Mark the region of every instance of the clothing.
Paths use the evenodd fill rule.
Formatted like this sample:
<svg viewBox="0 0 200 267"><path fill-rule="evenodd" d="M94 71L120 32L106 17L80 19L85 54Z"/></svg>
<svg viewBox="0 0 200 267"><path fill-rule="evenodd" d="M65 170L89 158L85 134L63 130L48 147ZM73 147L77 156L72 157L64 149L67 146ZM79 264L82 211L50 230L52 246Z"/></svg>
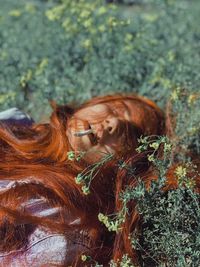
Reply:
<svg viewBox="0 0 200 267"><path fill-rule="evenodd" d="M33 231L29 236L26 246L17 250L8 252L0 252L0 267L30 267L50 266L54 264L62 264L65 259L67 244L66 240L64 236L60 234L52 233L48 230L41 227L36 227ZM31 126L35 121L28 115L16 108L11 108L0 113L0 120L6 127L13 126ZM26 203L23 203L23 207L32 214L37 216L48 217L56 217L59 211L59 208L51 208L45 200L36 198L28 200ZM0 193L11 188L11 187L15 187L16 183L15 181L9 180L0 181ZM33 182L33 178L30 177L25 180L17 182L18 184L22 183L26 183Z"/></svg>
<svg viewBox="0 0 200 267"><path fill-rule="evenodd" d="M66 248L67 245L66 240L61 234L51 233L47 230L41 227L37 227L28 238L28 241L25 247L17 250L8 252L0 253L0 267L31 267L50 266L54 264L62 264L65 258ZM56 215L57 209L52 209L47 206L47 204L45 208L44 202L40 199L34 199L36 200L31 200L25 205L29 205L29 209L32 209L34 215L46 217L52 216Z"/></svg>
<svg viewBox="0 0 200 267"><path fill-rule="evenodd" d="M6 123L6 125L22 125L31 126L34 122L34 120L27 114L18 109L19 108L13 107L15 108L11 108L4 111L0 112L0 121L4 123Z"/></svg>

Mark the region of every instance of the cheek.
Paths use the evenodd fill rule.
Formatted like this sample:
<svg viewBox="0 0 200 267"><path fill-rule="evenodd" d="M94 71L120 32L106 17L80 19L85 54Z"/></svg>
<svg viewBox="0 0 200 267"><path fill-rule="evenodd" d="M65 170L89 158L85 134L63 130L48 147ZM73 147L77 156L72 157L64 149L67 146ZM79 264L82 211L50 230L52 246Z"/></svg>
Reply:
<svg viewBox="0 0 200 267"><path fill-rule="evenodd" d="M66 134L70 144L73 150L78 151L84 151L91 147L91 144L88 136L84 136L78 137L74 135L74 133L80 131L85 130L86 127L84 122L79 120L75 120L73 119L68 123L67 128Z"/></svg>
<svg viewBox="0 0 200 267"><path fill-rule="evenodd" d="M77 145L79 148L80 149L84 151L86 151L92 147L91 144L89 137L87 135L79 138L78 136L75 140L75 141L77 144Z"/></svg>
<svg viewBox="0 0 200 267"><path fill-rule="evenodd" d="M74 151L85 151L89 149L90 147L91 149L91 143L88 136L77 137L73 135L74 131L67 131L67 135L69 142L71 146Z"/></svg>

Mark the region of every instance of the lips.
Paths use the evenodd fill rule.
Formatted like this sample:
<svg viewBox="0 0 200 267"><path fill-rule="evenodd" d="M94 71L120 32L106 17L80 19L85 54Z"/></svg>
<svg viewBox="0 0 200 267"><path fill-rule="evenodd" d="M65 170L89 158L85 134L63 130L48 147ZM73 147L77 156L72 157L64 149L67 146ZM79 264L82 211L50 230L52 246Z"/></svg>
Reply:
<svg viewBox="0 0 200 267"><path fill-rule="evenodd" d="M83 149L87 150L95 147L96 148L104 147L105 152L112 152L122 145L120 141L121 141L121 135L123 131L122 130L120 126L119 128L119 122L118 118L115 122L116 123L109 124L105 122L103 123L96 123L91 125L89 122L84 121L84 125L82 125L83 129L79 128L79 130L75 131L72 133L75 138L77 138L77 142L79 142L80 148Z"/></svg>

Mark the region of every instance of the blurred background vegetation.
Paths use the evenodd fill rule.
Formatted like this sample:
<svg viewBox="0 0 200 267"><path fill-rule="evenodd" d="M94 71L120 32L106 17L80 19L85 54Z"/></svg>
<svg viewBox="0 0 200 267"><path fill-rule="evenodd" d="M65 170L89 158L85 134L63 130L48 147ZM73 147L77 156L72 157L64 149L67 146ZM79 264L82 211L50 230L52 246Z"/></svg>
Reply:
<svg viewBox="0 0 200 267"><path fill-rule="evenodd" d="M179 147L178 159L185 161L185 153L189 149L198 154L200 153L200 18L200 0L120 0L116 1L88 0L0 0L0 110L15 106L27 112L37 121L48 117L51 111L48 101L53 99L60 104L72 103L78 104L94 96L118 92L123 93L137 93L149 97L165 110L167 103L170 103L170 110L176 118L176 125L174 131L175 137L172 141L173 145ZM145 225L143 235L149 255L156 260L152 266L192 266L197 267L200 263L199 257L200 245L199 231L200 197L189 188L181 188L174 192L169 192L168 196L162 194L159 186L152 189L153 194L146 192L139 201L141 213L147 221L151 219L153 226L149 228ZM143 266L149 267L145 254ZM160 211L165 211L165 222ZM169 204L172 208L164 210ZM191 231L188 235L188 224ZM175 224L171 218L176 218Z"/></svg>
<svg viewBox="0 0 200 267"><path fill-rule="evenodd" d="M50 112L48 101L54 98L59 104L74 102L79 103L94 96L117 92L136 92L151 98L163 107L172 91L178 86L183 87L193 94L199 90L200 71L200 2L196 0L187 1L183 0L178 1L172 0L142 0L138 1L124 0L119 4L108 4L101 0L81 0L77 1L61 0L0 0L0 110L15 106L21 108L29 113L37 120Z"/></svg>

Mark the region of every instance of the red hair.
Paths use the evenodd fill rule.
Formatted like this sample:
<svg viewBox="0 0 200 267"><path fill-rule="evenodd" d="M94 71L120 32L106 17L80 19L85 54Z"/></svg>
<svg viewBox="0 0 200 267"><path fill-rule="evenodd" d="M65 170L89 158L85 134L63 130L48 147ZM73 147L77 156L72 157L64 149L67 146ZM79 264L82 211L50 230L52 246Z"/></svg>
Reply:
<svg viewBox="0 0 200 267"><path fill-rule="evenodd" d="M165 133L164 117L163 113L156 104L145 98L134 95L127 96L117 95L94 98L77 108L66 106L55 106L49 123L35 125L29 128L15 127L8 128L2 124L0 128L0 181L12 180L16 181L15 186L2 192L0 196L0 234L2 241L0 245L0 250L5 252L25 246L28 241L28 237L37 226L45 227L56 233L61 233L68 239L74 239L77 232L87 232L87 249L77 249L72 258L68 259L63 265L70 264L81 266L80 255L85 252L102 264L108 264L110 259L119 260L126 252L137 264L137 255L132 248L128 237L131 232L137 228L139 217L135 209L135 203L129 204L130 216L126 218L122 231L116 234L108 232L106 228L97 220L99 212L107 214L118 212L122 206L119 197L120 192L127 186L132 186L136 185L136 179L128 179L126 169L119 170L117 165L119 158L136 169L136 173L148 184L153 179L157 178L152 170L149 162L144 154L138 154L135 149L136 143L132 149L126 153L116 154L114 159L102 166L93 180L90 187L91 193L87 196L82 193L81 188L75 181L75 177L90 165L83 159L79 161L69 161L66 153L72 150L66 134L67 121L77 112L87 107L99 104L112 104L114 108L119 109L126 105L126 101L131 101L132 107L136 112L133 130L127 128L126 133L127 142L136 142L140 135L160 135ZM35 216L30 212L21 208L24 202L35 198L43 198L52 207L58 207L60 211L55 219ZM80 219L80 224L72 224L71 220Z"/></svg>

